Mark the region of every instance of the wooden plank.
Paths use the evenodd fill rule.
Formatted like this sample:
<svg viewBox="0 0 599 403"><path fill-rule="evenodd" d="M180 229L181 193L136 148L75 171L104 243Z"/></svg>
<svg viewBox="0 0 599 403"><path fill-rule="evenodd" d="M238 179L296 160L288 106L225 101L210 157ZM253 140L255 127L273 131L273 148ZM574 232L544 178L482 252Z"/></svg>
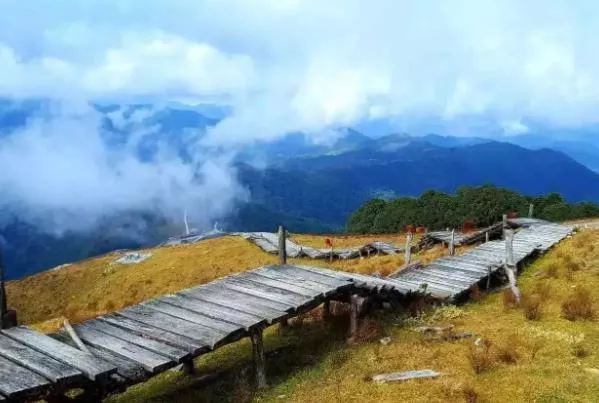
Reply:
<svg viewBox="0 0 599 403"><path fill-rule="evenodd" d="M487 273L482 271L475 272L469 271L465 271L458 268L447 267L440 265L433 264L425 270L433 272L437 274L446 276L448 275L465 280L471 280L477 281Z"/></svg>
<svg viewBox="0 0 599 403"><path fill-rule="evenodd" d="M338 281L352 281L352 278L345 273L319 267L318 268L309 266L301 265L295 265L294 267L302 269L322 276L326 276Z"/></svg>
<svg viewBox="0 0 599 403"><path fill-rule="evenodd" d="M176 365L176 362L164 356L145 349L137 345L95 330L90 326L84 324L77 326L77 335L87 344L125 359L132 361L151 373L155 373Z"/></svg>
<svg viewBox="0 0 599 403"><path fill-rule="evenodd" d="M453 279L448 276L445 277L441 276L437 276L430 273L413 273L408 276L404 277L414 281L420 281L429 283L437 285L446 286L462 290L469 288L476 281L468 280L470 281L465 281Z"/></svg>
<svg viewBox="0 0 599 403"><path fill-rule="evenodd" d="M129 307L117 313L118 315L156 327L161 329L167 331L182 335L207 344L211 349L219 342L229 335L221 331L182 320L163 313L158 311L152 310L138 305Z"/></svg>
<svg viewBox="0 0 599 403"><path fill-rule="evenodd" d="M284 290L275 288L244 280L227 278L223 285L224 287L244 293L275 301L281 301L286 303L292 305L292 310L294 310L310 301L310 298L288 293Z"/></svg>
<svg viewBox="0 0 599 403"><path fill-rule="evenodd" d="M377 383L384 383L389 382L404 381L413 379L432 378L436 378L440 376L440 373L429 369L424 370L420 370L403 372L399 372L383 374L376 375L372 377L372 380Z"/></svg>
<svg viewBox="0 0 599 403"><path fill-rule="evenodd" d="M228 334L243 330L243 326L227 322L197 313L193 311L156 300L152 300L142 304L141 305L186 321L217 330L222 332Z"/></svg>
<svg viewBox="0 0 599 403"><path fill-rule="evenodd" d="M167 303L199 313L212 318L222 320L242 327L246 330L252 327L259 325L266 324L266 320L258 316L248 314L225 307L215 305L211 303L207 303L198 299L176 295L169 295L159 298L159 301Z"/></svg>
<svg viewBox="0 0 599 403"><path fill-rule="evenodd" d="M405 279L415 282L419 282L428 284L430 286L434 286L438 288L446 287L456 291L462 291L468 288L472 285L472 282L466 282L468 283L461 282L457 283L448 279L441 279L437 277L425 275L426 274L420 274L407 276L406 275Z"/></svg>
<svg viewBox="0 0 599 403"><path fill-rule="evenodd" d="M109 335L139 346L150 351L166 357L173 361L180 363L186 359L191 358L191 354L187 350L176 347L148 338L140 336L137 334L98 320L92 320L83 323L82 325L99 332L105 333Z"/></svg>
<svg viewBox="0 0 599 403"><path fill-rule="evenodd" d="M111 364L103 360L58 341L46 335L40 334L23 326L19 326L8 329L2 330L3 334L15 340L66 364L79 370L87 377L92 380L101 380L108 379L110 375L116 373L117 369Z"/></svg>
<svg viewBox="0 0 599 403"><path fill-rule="evenodd" d="M178 295L182 295L186 297L193 298L219 306L227 307L245 313L258 316L265 319L270 324L288 315L285 311L275 309L261 303L262 299L251 296L246 294L236 293L231 290L228 294L213 291L204 290L200 292L189 291L179 292Z"/></svg>
<svg viewBox="0 0 599 403"><path fill-rule="evenodd" d="M294 309L294 304L291 304L279 301L275 301L247 294L247 293L236 291L224 286L224 281L216 281L197 288L181 292L179 293L184 293L188 292L193 294L197 297L210 294L227 297L228 301L235 301L243 304L250 303L257 306L281 312L286 312L290 309Z"/></svg>
<svg viewBox="0 0 599 403"><path fill-rule="evenodd" d="M199 354L210 350L209 343L196 340L140 322L121 316L112 314L110 315L102 316L97 319L141 336L161 342L187 351L191 354L195 356Z"/></svg>
<svg viewBox="0 0 599 403"><path fill-rule="evenodd" d="M419 289L423 284L427 284L427 291L437 291L445 293L448 293L452 295L462 291L453 287L443 286L426 282L420 282L416 280L399 277L399 278L395 279L396 281L405 283L407 285L412 285L414 291Z"/></svg>
<svg viewBox="0 0 599 403"><path fill-rule="evenodd" d="M237 276L243 279L273 287L279 288L292 293L297 294L303 297L310 299L321 297L324 295L322 291L304 288L300 286L288 283L288 282L278 280L270 278L266 276L256 272L249 272L247 273L243 273Z"/></svg>
<svg viewBox="0 0 599 403"><path fill-rule="evenodd" d="M5 358L0 357L0 393L10 398L17 399L23 399L29 397L37 397L43 395L45 391L51 388L51 383L43 377Z"/></svg>
<svg viewBox="0 0 599 403"><path fill-rule="evenodd" d="M103 350L98 349L90 345L86 345L91 354L112 364L117 368L117 374L123 378L129 383L135 383L147 380L151 374L139 365L131 361L115 355ZM74 341L66 333L61 330L59 333L55 333L51 337L74 347L77 347Z"/></svg>
<svg viewBox="0 0 599 403"><path fill-rule="evenodd" d="M267 266L266 268L270 270L285 274L294 279L303 279L311 281L315 283L323 284L326 287L338 288L343 287L351 286L352 282L348 280L343 280L311 271L305 270L303 266L287 265L281 266Z"/></svg>
<svg viewBox="0 0 599 403"><path fill-rule="evenodd" d="M345 284L341 287L333 287L298 276L295 277L291 275L281 271L267 267L254 271L256 274L275 280L309 289L315 292L319 292L325 295L329 295L338 292L339 288L351 286L349 283Z"/></svg>
<svg viewBox="0 0 599 403"><path fill-rule="evenodd" d="M40 352L18 342L10 338L0 334L0 356L1 356L14 362L18 362L20 366L24 367L30 370L60 386L64 386L69 385L84 379L84 375L79 371L72 367L64 363L54 359Z"/></svg>
<svg viewBox="0 0 599 403"><path fill-rule="evenodd" d="M410 275L424 276L436 279L442 281L446 280L456 284L457 285L470 285L479 281L483 276L471 277L465 277L461 276L459 272L449 271L444 272L437 270L433 268L427 268L427 269L414 272L410 273Z"/></svg>
<svg viewBox="0 0 599 403"><path fill-rule="evenodd" d="M453 266L446 263L435 263L431 266L439 270L445 271L449 273L459 272L465 275L471 276L474 278L480 278L486 276L488 273L489 269L485 270L486 271L480 270L474 270L462 267L463 266ZM492 268L492 271L496 269Z"/></svg>

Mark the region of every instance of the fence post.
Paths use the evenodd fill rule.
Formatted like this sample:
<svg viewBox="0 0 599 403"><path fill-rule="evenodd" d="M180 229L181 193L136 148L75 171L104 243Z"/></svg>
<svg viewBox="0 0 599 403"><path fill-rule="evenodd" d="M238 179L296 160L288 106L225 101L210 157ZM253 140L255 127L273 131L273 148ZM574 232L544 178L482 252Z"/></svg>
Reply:
<svg viewBox="0 0 599 403"><path fill-rule="evenodd" d="M451 234L450 242L449 247L449 253L452 257L455 253L455 229L452 229Z"/></svg>
<svg viewBox="0 0 599 403"><path fill-rule="evenodd" d="M411 252L412 232L408 232L406 235L405 253L404 260L404 264L406 265L410 263L411 261Z"/></svg>
<svg viewBox="0 0 599 403"><path fill-rule="evenodd" d="M279 225L278 236L278 248L279 260L279 264L284 265L287 263L286 242L286 230L283 225Z"/></svg>
<svg viewBox="0 0 599 403"><path fill-rule="evenodd" d="M505 237L506 235L505 243L506 247L505 270L509 282L509 286L511 289L516 299L517 303L520 303L520 292L516 284L516 276L517 268L514 259L513 250L513 246L514 230L505 230Z"/></svg>

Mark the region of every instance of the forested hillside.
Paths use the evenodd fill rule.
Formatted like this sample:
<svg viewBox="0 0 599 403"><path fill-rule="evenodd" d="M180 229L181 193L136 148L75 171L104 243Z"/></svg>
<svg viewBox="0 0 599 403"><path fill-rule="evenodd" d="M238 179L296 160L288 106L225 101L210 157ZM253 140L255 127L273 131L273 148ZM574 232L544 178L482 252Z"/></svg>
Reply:
<svg viewBox="0 0 599 403"><path fill-rule="evenodd" d="M460 228L468 220L479 226L487 226L501 219L502 215L507 212L514 212L522 216L527 216L530 203L534 204L534 217L555 221L560 221L591 217L599 217L599 204L587 202L572 204L566 203L559 194L551 193L545 196L533 197L490 185L476 187L462 187L454 195L433 190L425 192L418 198L404 197L387 201L376 198L367 202L349 217L347 226L350 233L391 233L401 231L407 225L416 225L436 229L449 227Z"/></svg>

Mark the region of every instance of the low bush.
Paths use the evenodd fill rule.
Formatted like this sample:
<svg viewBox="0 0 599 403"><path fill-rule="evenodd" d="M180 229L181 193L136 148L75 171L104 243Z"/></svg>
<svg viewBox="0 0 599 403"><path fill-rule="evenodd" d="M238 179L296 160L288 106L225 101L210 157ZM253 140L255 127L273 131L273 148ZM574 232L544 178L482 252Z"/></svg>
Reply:
<svg viewBox="0 0 599 403"><path fill-rule="evenodd" d="M596 314L593 301L591 294L587 289L581 287L575 289L573 293L562 303L562 311L563 317L570 321L583 320L591 320L595 318Z"/></svg>

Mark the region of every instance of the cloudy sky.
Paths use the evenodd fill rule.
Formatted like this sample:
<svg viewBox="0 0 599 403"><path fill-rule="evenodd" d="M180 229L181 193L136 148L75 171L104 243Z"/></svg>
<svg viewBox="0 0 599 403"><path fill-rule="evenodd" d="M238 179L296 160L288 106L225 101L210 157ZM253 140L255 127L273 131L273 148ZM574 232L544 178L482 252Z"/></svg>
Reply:
<svg viewBox="0 0 599 403"><path fill-rule="evenodd" d="M295 127L311 131L332 124L350 124L363 118L397 116L430 116L451 119L465 115L488 114L515 127L522 117L570 125L597 121L599 101L599 3L594 1L550 0L457 0L453 1L349 0L54 0L0 0L0 94L17 96L38 95L117 98L148 96L198 100L226 100L236 106L236 118L223 128L223 137L243 136L239 129L251 124L262 137Z"/></svg>
<svg viewBox="0 0 599 403"><path fill-rule="evenodd" d="M419 1L379 0L0 0L0 96L9 98L46 97L68 101L70 106L89 99L125 101L146 99L225 103L233 107L232 115L208 134L203 143L233 145L259 139L270 139L298 129L319 136L326 127L349 125L369 119L411 120L425 118L455 121L480 116L512 133L526 131L525 120L557 126L594 125L599 119L599 2L591 0L423 0ZM0 182L16 199L46 200L45 209L66 204L79 211L96 199L98 205L131 207L131 196L149 188L148 195L132 204L144 205L175 188L189 189L193 173L178 161L165 157L159 165L145 166L124 153L116 156L97 140L97 121L91 116L74 122L70 116L54 123L29 126L16 140L0 143L0 167L6 173L42 165L53 168L45 173L28 173L28 181L0 175ZM210 178L231 178L230 166L225 161L200 160ZM194 193L184 200L206 200L214 186L194 187ZM84 205L62 195L86 191L88 201ZM231 179L217 192L237 195L239 191Z"/></svg>

